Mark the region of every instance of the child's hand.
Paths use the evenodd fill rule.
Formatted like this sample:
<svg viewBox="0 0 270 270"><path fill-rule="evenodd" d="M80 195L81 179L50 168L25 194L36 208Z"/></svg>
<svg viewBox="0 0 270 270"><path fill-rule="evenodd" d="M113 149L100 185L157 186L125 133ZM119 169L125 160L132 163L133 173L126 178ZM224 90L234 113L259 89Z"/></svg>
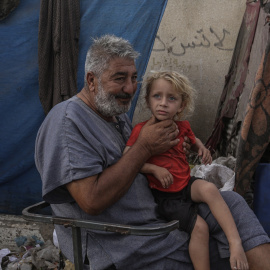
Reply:
<svg viewBox="0 0 270 270"><path fill-rule="evenodd" d="M173 177L170 172L166 169L165 168L156 166L153 174L161 183L163 188L168 188L173 182Z"/></svg>
<svg viewBox="0 0 270 270"><path fill-rule="evenodd" d="M199 148L198 152L198 156L202 157L201 161L204 165L209 164L213 163L212 162L212 157L210 151L205 147L203 146Z"/></svg>

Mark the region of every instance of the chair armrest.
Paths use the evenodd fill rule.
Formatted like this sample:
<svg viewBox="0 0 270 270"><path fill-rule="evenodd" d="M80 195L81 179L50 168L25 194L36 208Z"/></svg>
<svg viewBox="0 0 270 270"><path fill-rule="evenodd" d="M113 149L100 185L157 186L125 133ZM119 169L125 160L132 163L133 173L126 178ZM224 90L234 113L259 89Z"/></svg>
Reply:
<svg viewBox="0 0 270 270"><path fill-rule="evenodd" d="M114 232L126 235L128 234L137 235L155 235L167 233L179 227L179 222L175 220L167 223L150 226L135 226L120 224L108 223L96 221L88 221L84 220L61 217L53 217L49 215L44 215L36 213L36 212L45 208L49 206L50 204L44 201L43 201L26 208L22 211L23 217L25 220L30 221L48 223L60 225L67 227L77 227L95 230L103 231Z"/></svg>
<svg viewBox="0 0 270 270"><path fill-rule="evenodd" d="M91 221L79 220L70 218L58 217L54 217L50 215L45 215L37 213L36 212L50 206L50 204L44 201L42 201L26 208L22 212L23 218L28 221L40 222L61 225L72 228L73 247L74 253L74 260L75 270L79 270L83 269L82 247L81 244L81 228L103 231L114 232L119 233L125 235L129 234L138 235L155 235L168 233L173 230L179 227L179 221L172 221L167 223L146 227L148 226L132 226L126 225Z"/></svg>

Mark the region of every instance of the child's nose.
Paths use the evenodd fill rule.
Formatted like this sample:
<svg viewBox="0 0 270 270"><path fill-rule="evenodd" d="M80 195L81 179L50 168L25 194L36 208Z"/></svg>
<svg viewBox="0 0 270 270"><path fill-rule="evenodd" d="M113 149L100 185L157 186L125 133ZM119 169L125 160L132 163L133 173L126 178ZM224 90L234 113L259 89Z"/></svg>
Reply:
<svg viewBox="0 0 270 270"><path fill-rule="evenodd" d="M161 103L159 103L163 106L167 106L167 100L164 96L161 100Z"/></svg>

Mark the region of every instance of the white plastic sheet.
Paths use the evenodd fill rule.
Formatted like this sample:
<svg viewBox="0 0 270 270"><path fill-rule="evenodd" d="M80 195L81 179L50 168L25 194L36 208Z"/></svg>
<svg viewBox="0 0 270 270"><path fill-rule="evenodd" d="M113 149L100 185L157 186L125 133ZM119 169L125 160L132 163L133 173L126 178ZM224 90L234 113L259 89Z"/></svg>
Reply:
<svg viewBox="0 0 270 270"><path fill-rule="evenodd" d="M191 175L200 178L204 179L207 181L214 183L220 191L229 191L233 190L235 182L235 173L233 170L226 166L221 164L218 164L219 161L212 161L214 162L210 165L196 165L191 171ZM222 162L224 161L223 159Z"/></svg>

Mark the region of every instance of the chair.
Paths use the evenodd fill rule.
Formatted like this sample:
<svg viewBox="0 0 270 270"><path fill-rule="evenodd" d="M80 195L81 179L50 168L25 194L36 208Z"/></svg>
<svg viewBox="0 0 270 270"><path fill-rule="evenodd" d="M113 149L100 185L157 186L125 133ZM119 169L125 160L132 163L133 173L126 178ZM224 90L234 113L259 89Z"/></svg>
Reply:
<svg viewBox="0 0 270 270"><path fill-rule="evenodd" d="M69 218L59 217L54 217L50 215L43 214L37 213L51 205L44 201L39 202L26 208L22 211L23 218L28 221L47 223L61 225L72 228L73 245L74 255L74 260L75 270L79 270L83 269L82 247L81 242L81 228L119 233L125 235L129 234L136 235L157 235L167 233L179 227L179 221L173 221L160 225L156 225L152 227L134 226L119 224L79 220Z"/></svg>

